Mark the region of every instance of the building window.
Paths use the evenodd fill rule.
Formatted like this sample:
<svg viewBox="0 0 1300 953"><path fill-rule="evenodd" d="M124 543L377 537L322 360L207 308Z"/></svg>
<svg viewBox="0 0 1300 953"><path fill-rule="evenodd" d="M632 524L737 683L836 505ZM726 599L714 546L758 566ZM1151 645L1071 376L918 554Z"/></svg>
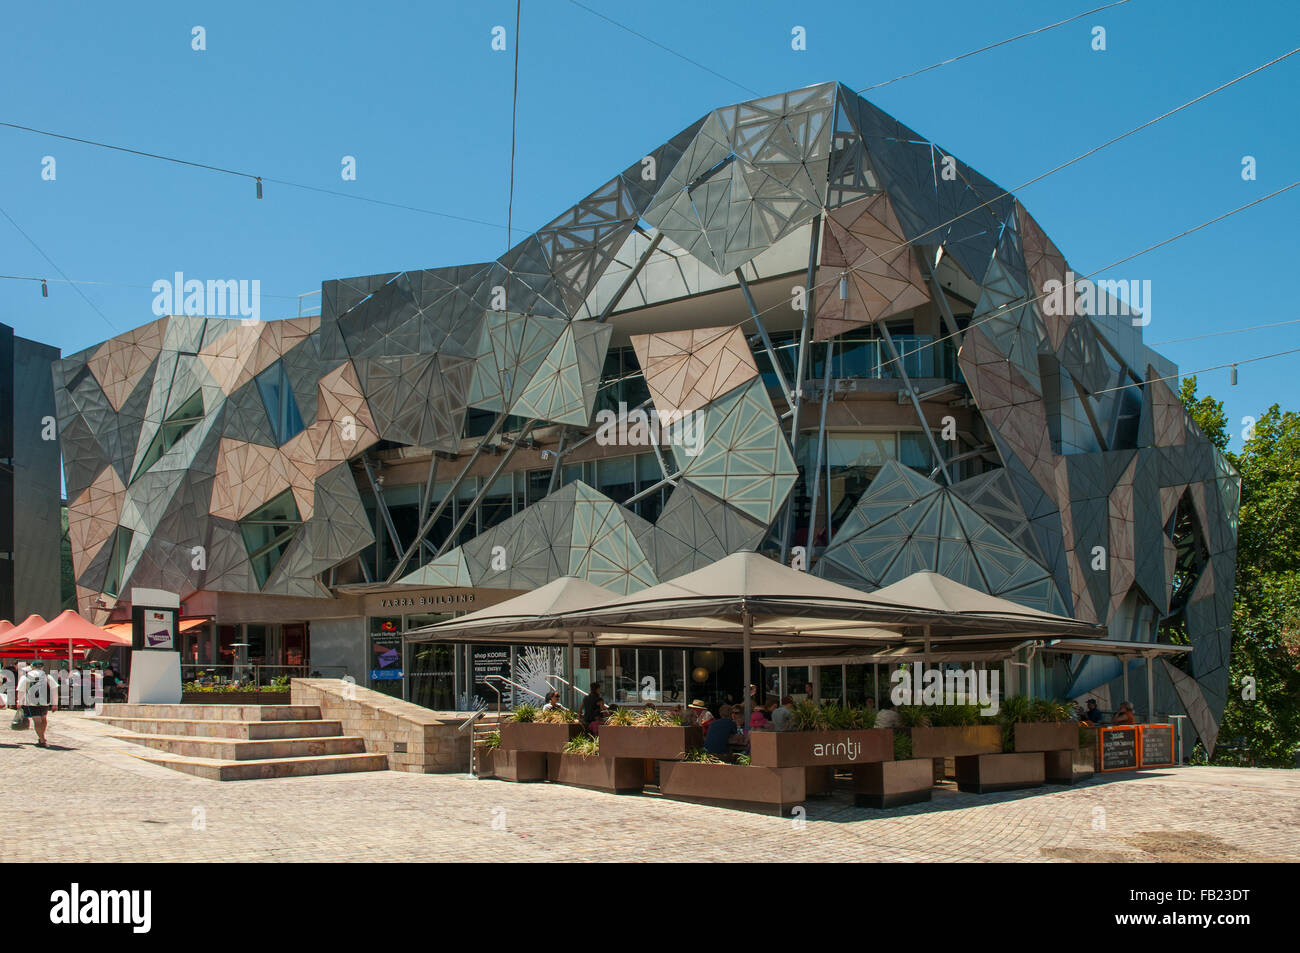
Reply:
<svg viewBox="0 0 1300 953"><path fill-rule="evenodd" d="M305 429L282 359L274 363L255 378L278 444L283 445Z"/></svg>
<svg viewBox="0 0 1300 953"><path fill-rule="evenodd" d="M204 408L201 391L196 391L172 414L163 421L145 453L133 477L133 482L149 469L187 433L204 419Z"/></svg>
<svg viewBox="0 0 1300 953"><path fill-rule="evenodd" d="M126 575L126 566L133 537L133 531L127 528L118 526L115 531L112 542L112 549L110 553L108 569L103 590L107 594L114 597L118 596Z"/></svg>
<svg viewBox="0 0 1300 953"><path fill-rule="evenodd" d="M264 586L284 554L302 522L291 491L285 491L241 521L240 526L243 538L259 587Z"/></svg>

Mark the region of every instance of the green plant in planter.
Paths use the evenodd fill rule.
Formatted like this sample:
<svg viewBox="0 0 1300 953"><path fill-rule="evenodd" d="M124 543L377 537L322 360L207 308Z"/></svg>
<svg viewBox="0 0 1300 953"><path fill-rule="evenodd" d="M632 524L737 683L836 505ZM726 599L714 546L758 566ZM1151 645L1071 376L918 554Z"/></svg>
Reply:
<svg viewBox="0 0 1300 953"><path fill-rule="evenodd" d="M606 723L612 726L619 727L626 727L635 725L637 721L635 713L629 709L625 708L620 708L610 713Z"/></svg>
<svg viewBox="0 0 1300 953"><path fill-rule="evenodd" d="M893 738L894 756L895 760L911 760L913 751L911 735L902 731L895 731Z"/></svg>
<svg viewBox="0 0 1300 953"><path fill-rule="evenodd" d="M665 716L665 724L672 726L684 726L683 716L679 713L675 712Z"/></svg>
<svg viewBox="0 0 1300 953"><path fill-rule="evenodd" d="M577 755L583 757L591 757L599 754L599 743L597 738L589 735L580 735L567 742L563 749L564 753Z"/></svg>
<svg viewBox="0 0 1300 953"><path fill-rule="evenodd" d="M796 704L791 716L791 729L797 731L812 731L827 730L830 726L826 709L820 707L811 701L804 701Z"/></svg>
<svg viewBox="0 0 1300 953"><path fill-rule="evenodd" d="M979 705L942 705L930 707L929 720L930 724L935 727L962 727L979 725Z"/></svg>
<svg viewBox="0 0 1300 953"><path fill-rule="evenodd" d="M903 705L896 709L903 727L910 728L929 727L931 723L928 710L924 706L910 705Z"/></svg>
<svg viewBox="0 0 1300 953"><path fill-rule="evenodd" d="M1070 702L1054 699L1037 699L1031 704L1029 721L1059 724L1073 720L1073 706Z"/></svg>
<svg viewBox="0 0 1300 953"><path fill-rule="evenodd" d="M493 750L499 748L501 743L500 731L492 731L484 737L484 747L489 750Z"/></svg>
<svg viewBox="0 0 1300 953"><path fill-rule="evenodd" d="M645 709L636 715L635 724L645 727L656 727L665 726L667 722L663 714L656 709Z"/></svg>
<svg viewBox="0 0 1300 953"><path fill-rule="evenodd" d="M746 766L751 765L751 756L747 754L738 754L735 759L735 764Z"/></svg>
<svg viewBox="0 0 1300 953"><path fill-rule="evenodd" d="M723 760L701 748L693 748L687 752L684 760L688 762L714 764L725 764Z"/></svg>
<svg viewBox="0 0 1300 953"><path fill-rule="evenodd" d="M512 711L512 721L522 724L535 722L539 713L539 709L535 706L528 704L520 704Z"/></svg>
<svg viewBox="0 0 1300 953"><path fill-rule="evenodd" d="M576 722L576 714L564 708L554 708L540 711L537 715L535 720L539 723L554 724L571 724Z"/></svg>
<svg viewBox="0 0 1300 953"><path fill-rule="evenodd" d="M1005 725L1032 720L1033 702L1024 695L1016 695L1005 698L1001 701L998 717L1000 722Z"/></svg>

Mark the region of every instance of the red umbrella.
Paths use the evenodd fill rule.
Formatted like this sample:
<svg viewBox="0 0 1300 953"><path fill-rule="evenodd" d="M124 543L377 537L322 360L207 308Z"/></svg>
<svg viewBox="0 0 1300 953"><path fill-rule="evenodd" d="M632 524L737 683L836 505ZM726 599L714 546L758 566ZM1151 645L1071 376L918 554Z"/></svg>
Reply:
<svg viewBox="0 0 1300 953"><path fill-rule="evenodd" d="M31 614L22 623L11 627L0 636L0 644L6 644L17 638L21 638L47 624L45 619L37 614Z"/></svg>
<svg viewBox="0 0 1300 953"><path fill-rule="evenodd" d="M88 649L115 646L129 646L133 643L130 637L109 632L85 620L73 610L65 610L48 623L31 626L32 622L41 618L34 615L11 631L0 636L0 654L15 657L61 657L65 645L70 671L73 666L74 649L81 649L83 653ZM31 656L17 654L31 651Z"/></svg>

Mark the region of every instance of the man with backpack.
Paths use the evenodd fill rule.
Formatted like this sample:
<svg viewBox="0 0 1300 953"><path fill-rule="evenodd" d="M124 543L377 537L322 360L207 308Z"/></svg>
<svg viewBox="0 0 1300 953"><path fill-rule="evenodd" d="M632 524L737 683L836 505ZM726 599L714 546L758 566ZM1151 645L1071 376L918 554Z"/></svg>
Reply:
<svg viewBox="0 0 1300 953"><path fill-rule="evenodd" d="M58 698L57 694L58 690L50 677L44 670L44 662L37 658L17 682L17 701L25 716L29 719L36 734L38 747L48 747L45 736L49 711L57 708Z"/></svg>

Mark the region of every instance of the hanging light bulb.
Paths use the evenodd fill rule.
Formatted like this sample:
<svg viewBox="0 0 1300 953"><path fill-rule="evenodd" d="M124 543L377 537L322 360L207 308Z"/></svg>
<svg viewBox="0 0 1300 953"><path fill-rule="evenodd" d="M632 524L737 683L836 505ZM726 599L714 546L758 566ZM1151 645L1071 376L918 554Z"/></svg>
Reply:
<svg viewBox="0 0 1300 953"><path fill-rule="evenodd" d="M256 198L260 200L263 198L262 181L260 177L256 177Z"/></svg>
<svg viewBox="0 0 1300 953"><path fill-rule="evenodd" d="M839 279L839 296L840 300L847 300L848 296L848 277L847 272L841 271Z"/></svg>
<svg viewBox="0 0 1300 953"><path fill-rule="evenodd" d="M1235 363L1231 365L1230 374L1230 386L1236 386L1238 382L1238 375L1237 366Z"/></svg>
<svg viewBox="0 0 1300 953"><path fill-rule="evenodd" d="M46 279L41 279L41 289L42 297L48 298L48 288Z"/></svg>

